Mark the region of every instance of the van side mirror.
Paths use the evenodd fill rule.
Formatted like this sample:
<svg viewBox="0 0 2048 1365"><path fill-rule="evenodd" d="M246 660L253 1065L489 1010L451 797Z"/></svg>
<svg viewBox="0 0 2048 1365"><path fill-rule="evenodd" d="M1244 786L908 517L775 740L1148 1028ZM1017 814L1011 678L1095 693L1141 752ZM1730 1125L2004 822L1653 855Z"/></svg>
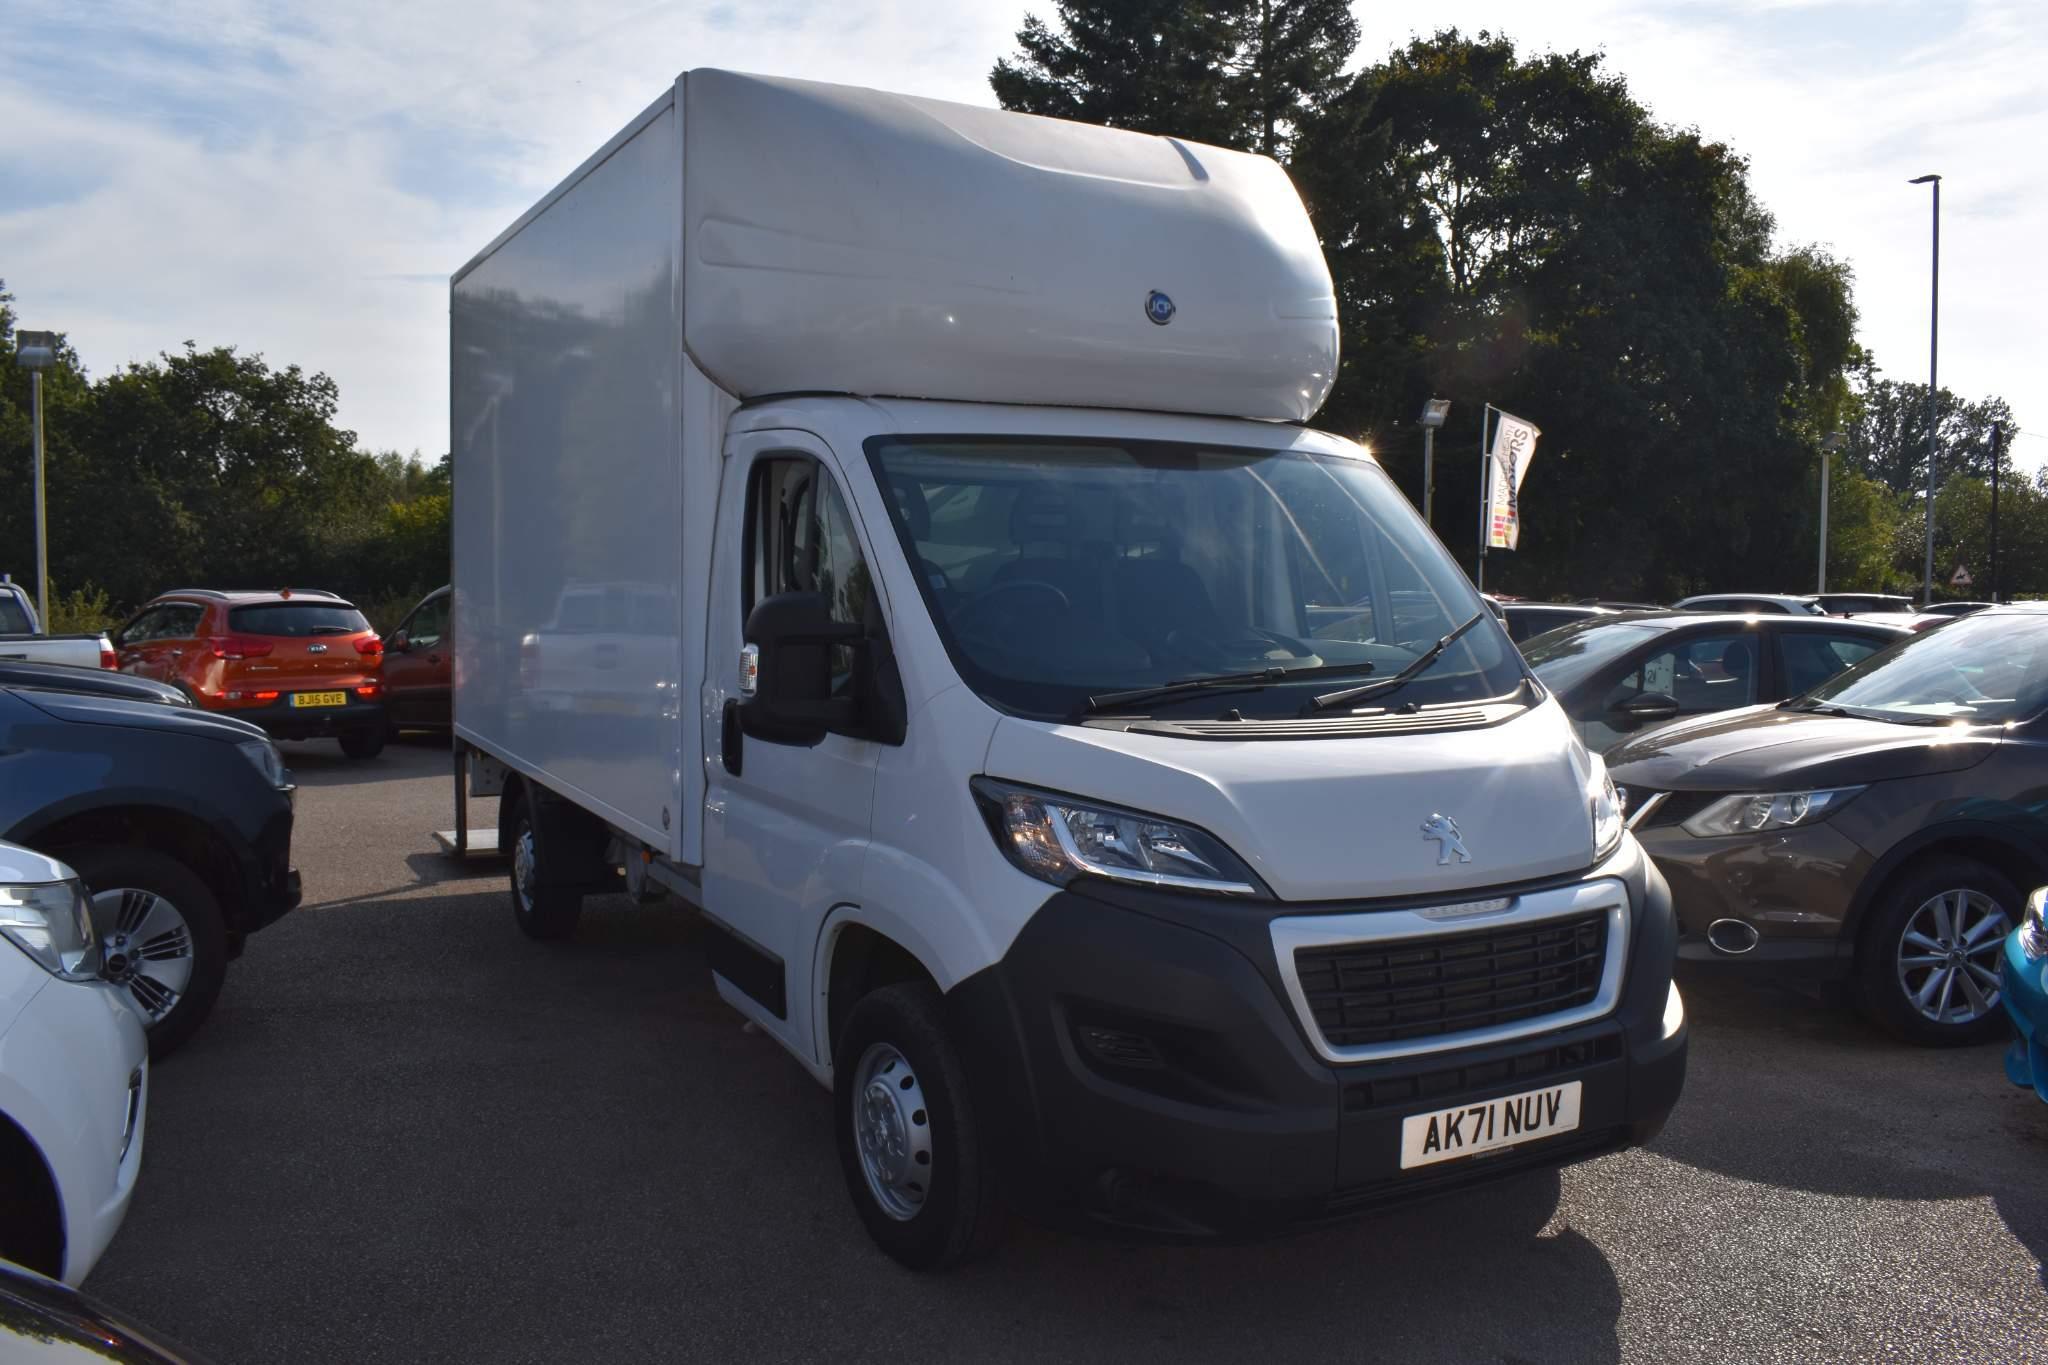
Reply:
<svg viewBox="0 0 2048 1365"><path fill-rule="evenodd" d="M1665 694L1644 692L1614 704L1610 709L1622 729L1631 730L1671 720L1680 714L1681 707L1675 699Z"/></svg>
<svg viewBox="0 0 2048 1365"><path fill-rule="evenodd" d="M834 645L863 646L862 628L832 621L822 594L795 592L767 597L755 605L744 626L744 642L755 651L754 689L739 707L739 726L747 736L768 742L809 747L818 744L832 728L848 728L859 715L855 699L832 695L832 665Z"/></svg>

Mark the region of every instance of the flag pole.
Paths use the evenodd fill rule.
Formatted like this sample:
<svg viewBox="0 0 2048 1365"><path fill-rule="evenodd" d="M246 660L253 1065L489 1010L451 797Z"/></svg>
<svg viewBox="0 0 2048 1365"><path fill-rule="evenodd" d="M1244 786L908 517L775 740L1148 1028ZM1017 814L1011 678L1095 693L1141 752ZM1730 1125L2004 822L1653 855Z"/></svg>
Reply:
<svg viewBox="0 0 2048 1365"><path fill-rule="evenodd" d="M1490 403L1483 406L1480 439L1481 466L1480 471L1481 488L1479 538L1475 577L1476 588L1484 593L1484 573L1490 534L1492 479L1492 464L1488 444L1488 429L1494 408Z"/></svg>

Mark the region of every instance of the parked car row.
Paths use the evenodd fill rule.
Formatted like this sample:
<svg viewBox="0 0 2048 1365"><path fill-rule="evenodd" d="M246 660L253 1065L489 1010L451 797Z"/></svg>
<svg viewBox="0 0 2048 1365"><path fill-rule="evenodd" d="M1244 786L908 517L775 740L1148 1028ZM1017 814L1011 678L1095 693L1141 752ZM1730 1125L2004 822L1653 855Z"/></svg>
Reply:
<svg viewBox="0 0 2048 1365"><path fill-rule="evenodd" d="M1632 613L1585 619L1529 640L1525 656L1592 748L1606 756L1634 834L1670 882L1680 926L1680 961L1849 981L1870 1017L1901 1038L1934 1045L1978 1041L2000 1032L2000 960L2023 916L2022 890L2048 880L2048 804L2042 801L2048 720L2048 609L2018 605L1964 614L1940 632L1920 633L1875 619L1783 614Z"/></svg>
<svg viewBox="0 0 2048 1365"><path fill-rule="evenodd" d="M0 1157L0 1259L74 1286L89 1271L125 1215L142 1159L151 1063L178 1048L204 1021L247 938L299 903L299 877L290 860L294 788L274 743L255 725L197 707L188 692L147 678L56 664L0 661ZM57 1302L32 1282L0 1275L0 1300L24 1299L14 1316Z"/></svg>

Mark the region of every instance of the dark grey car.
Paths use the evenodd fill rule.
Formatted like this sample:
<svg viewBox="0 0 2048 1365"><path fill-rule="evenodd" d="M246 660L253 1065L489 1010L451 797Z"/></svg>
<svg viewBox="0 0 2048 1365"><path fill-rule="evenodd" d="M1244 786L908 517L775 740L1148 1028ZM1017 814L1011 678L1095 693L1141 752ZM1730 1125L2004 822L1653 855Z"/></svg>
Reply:
<svg viewBox="0 0 2048 1365"><path fill-rule="evenodd" d="M2022 911L2026 889L2048 881L2048 609L1994 608L1914 636L1791 702L1673 724L1626 743L1607 756L1633 831L1669 881L1681 927L1680 959L1741 969L1849 978L1869 1015L1904 1039L1937 1044L1978 1041L2001 1034L1999 951Z"/></svg>
<svg viewBox="0 0 2048 1365"><path fill-rule="evenodd" d="M1587 746L1603 753L1639 731L1680 718L1730 710L1797 695L1912 633L1908 629L1881 623L1810 616L1767 616L1674 611L1602 615L1555 629L1524 643L1521 649L1539 678L1557 695Z"/></svg>

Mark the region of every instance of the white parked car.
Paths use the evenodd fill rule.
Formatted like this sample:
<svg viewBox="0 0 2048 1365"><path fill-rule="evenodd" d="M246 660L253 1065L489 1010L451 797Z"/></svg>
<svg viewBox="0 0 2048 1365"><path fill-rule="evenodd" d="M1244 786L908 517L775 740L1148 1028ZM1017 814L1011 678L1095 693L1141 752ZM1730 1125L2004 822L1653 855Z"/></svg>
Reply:
<svg viewBox="0 0 2048 1365"><path fill-rule="evenodd" d="M141 1019L100 976L101 958L87 896L76 874L65 864L12 844L0 842L0 990L0 1256L75 1286L91 1270L125 1217L141 1161L148 1082L147 1043Z"/></svg>

